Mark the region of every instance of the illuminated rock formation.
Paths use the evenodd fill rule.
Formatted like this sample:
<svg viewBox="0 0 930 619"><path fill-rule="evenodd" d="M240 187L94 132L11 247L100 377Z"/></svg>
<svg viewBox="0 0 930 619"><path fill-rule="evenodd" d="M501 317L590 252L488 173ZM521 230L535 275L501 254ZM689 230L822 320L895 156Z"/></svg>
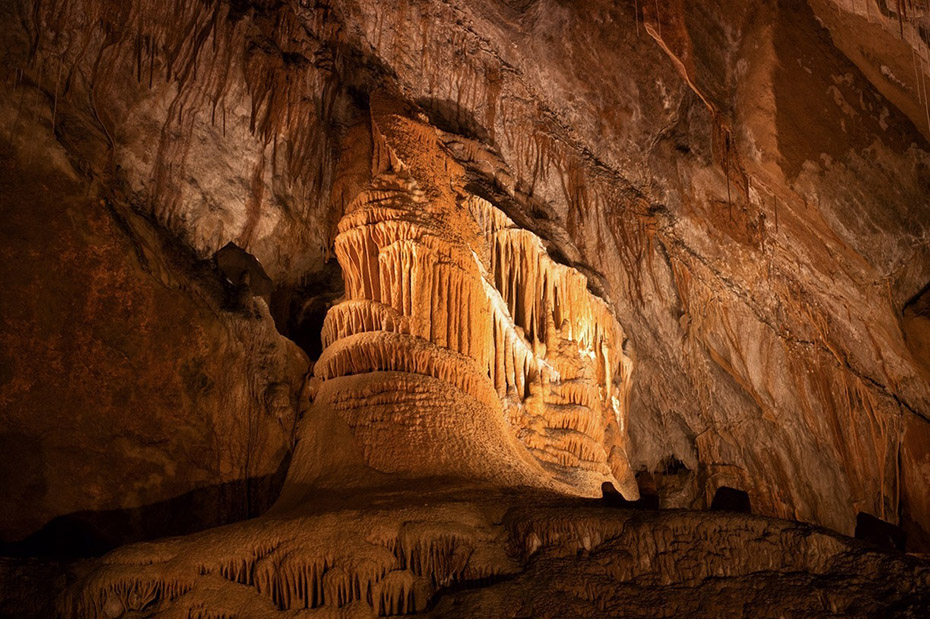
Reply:
<svg viewBox="0 0 930 619"><path fill-rule="evenodd" d="M512 221L546 239L551 255L585 273L622 325L637 358L627 428L633 465L660 474L664 462L679 462L682 482L661 497L664 506L705 508L720 484L747 490L760 514L801 519L852 534L857 512L906 517L912 539L928 539L927 456L919 447L929 425L930 393L920 320L901 311L925 288L930 257L926 178L927 48L920 36L926 2L815 0L767 5L727 0L706 3L504 2L429 1L394 5L363 0L304 2L145 0L20 0L0 6L7 71L0 102L4 136L20 169L37 160L62 169L78 186L59 193L105 198L119 219L138 212L200 260L232 241L259 260L279 290L319 279L345 205L374 179L343 191L340 151L356 137L345 130L368 116L368 95L378 88L419 106L469 180L450 193L448 164L388 173L418 185L425 199L450 213L480 196L503 208ZM17 538L71 512L133 508L230 479L226 463L183 481L148 470L175 461L160 433L135 428L135 416L121 414L127 384L158 385L131 405L153 421L172 419L179 400L202 412L198 375L168 390L157 380L131 381L108 372L126 354L125 368L157 368L128 337L146 333L146 312L131 312L111 355L84 355L90 376L107 376L106 385L62 371L57 348L28 333L47 319L42 303L3 330L7 350L25 350L36 363L17 363L0 391L14 435L1 439L33 454L55 454L46 497L38 474L5 490L24 498L14 517L29 526L0 522L4 533ZM520 445L550 461L574 461L539 423L532 392L528 403L505 397L501 408ZM81 462L67 444L74 435L95 446L119 443L144 456L135 466L115 467L106 456L88 463L95 490L71 486L68 472ZM244 422L262 411L263 390L250 378L211 390L210 399L243 394L214 408ZM19 245L8 244L9 304L35 295L15 277ZM32 175L14 172L6 196L21 210ZM147 257L142 263L174 286L173 262ZM95 308L98 285L79 287L77 305ZM46 393L78 427L67 427L46 410ZM267 384L289 383L293 402L303 393L295 377L267 376ZM490 275L493 259L464 237L456 245L473 247ZM411 153L395 142L394 156L411 168ZM50 323L71 325L65 302ZM566 423L586 424L577 410L566 412ZM341 290L326 288L320 312ZM177 451L204 452L187 439ZM514 325L525 319L511 297ZM591 451L568 433L577 453ZM107 332L93 343L111 347ZM557 389L578 391L574 380Z"/></svg>
<svg viewBox="0 0 930 619"><path fill-rule="evenodd" d="M363 616L422 611L438 616L774 615L926 614L927 571L919 558L876 554L815 527L852 534L860 512L902 527L911 552L930 552L930 147L929 14L926 0L671 1L543 0L14 0L0 3L0 79L0 455L0 539L30 553L90 552L247 518L274 504L261 518L185 538L130 546L78 566L73 579L43 578L41 594L8 593L19 565L0 557L0 615L24 616L6 598L51 604L65 581L75 583L59 600L62 615L267 616ZM602 511L588 500L606 481L635 498L632 471L657 512ZM757 516L701 513L721 486L745 492ZM216 253L232 244L261 265L261 287Z"/></svg>
<svg viewBox="0 0 930 619"><path fill-rule="evenodd" d="M632 362L623 352L624 332L603 300L590 292L584 275L552 260L538 236L515 225L499 208L461 189L461 168L441 151L435 129L391 113L372 128L380 152L388 153L368 187L349 203L335 239L335 250L345 278L346 297L328 312L322 332L324 351L313 371L322 382L317 398L339 412L350 426L370 466L383 472L428 475L455 475L521 485L555 487L578 495L599 496L603 481L614 483L629 499L639 497L627 456L626 421ZM429 158L442 175L423 176L417 162ZM454 191L437 191L440 185L454 187Z"/></svg>
<svg viewBox="0 0 930 619"><path fill-rule="evenodd" d="M627 510L612 509L537 493L526 493L515 499L488 489L435 490L416 485L417 504L405 503L397 491L349 497L315 514L254 520L184 538L120 548L95 564L59 601L59 614L69 617L177 617L247 617L254 619L296 616L354 618L416 614L439 617L486 617L597 618L616 616L708 616L738 612L753 616L879 615L892 604L906 616L930 602L930 566L879 550L862 550L853 541L816 527L749 515L671 511L644 518Z"/></svg>

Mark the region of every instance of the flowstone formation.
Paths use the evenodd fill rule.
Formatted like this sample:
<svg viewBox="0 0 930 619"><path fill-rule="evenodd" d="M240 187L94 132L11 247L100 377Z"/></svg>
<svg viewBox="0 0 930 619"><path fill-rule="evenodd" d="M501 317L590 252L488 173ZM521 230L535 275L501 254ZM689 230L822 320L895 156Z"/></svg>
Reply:
<svg viewBox="0 0 930 619"><path fill-rule="evenodd" d="M274 509L257 519L187 537L124 547L97 559L60 564L76 578L58 579L48 565L0 557L0 615L29 616L7 603L54 604L63 616L372 616L420 611L454 617L930 615L926 564L916 557L877 552L816 527L852 535L861 514L904 528L908 552L930 552L930 131L926 2L889 0L707 1L510 0L13 0L0 3L0 221L0 499L0 541L28 555L93 554L124 543L195 531ZM587 499L606 481L634 499L633 469L656 513L607 510ZM703 513L723 487L745 493L755 515ZM40 594L19 573L42 575Z"/></svg>
<svg viewBox="0 0 930 619"><path fill-rule="evenodd" d="M927 563L903 555L871 550L855 541L813 526L742 514L677 511L646 514L594 505L592 501L532 491L509 492L487 487L408 485L375 491L321 494L299 509L180 538L123 547L100 559L58 602L62 617L240 617L253 619L287 617L356 619L413 614L435 617L533 617L537 618L806 616L924 616L930 605L930 570Z"/></svg>
<svg viewBox="0 0 930 619"><path fill-rule="evenodd" d="M12 542L70 514L145 508L200 489L274 474L290 445L292 421L304 408L299 353L270 328L296 315L311 315L314 334L299 338L313 363L319 355L318 324L340 286L308 291L313 310L286 292L327 278L331 233L349 202L332 198L342 148L373 143L345 132L368 113L368 94L380 89L418 106L453 149L470 141L495 155L477 162L468 146L453 154L472 179L453 192L449 171L425 168L411 177L432 203L443 190L442 209L462 209L471 192L503 208L512 221L546 239L558 261L585 273L616 316L636 354L627 425L632 465L655 476L662 507L706 508L720 485L745 490L759 513L824 525L851 535L860 511L903 525L916 549L930 550L930 457L923 439L930 431L930 363L922 345L930 321L913 309L926 288L930 251L927 175L927 45L921 37L922 3L827 1L760 3L724 0L695 3L421 0L416 2L213 0L20 0L0 5L6 88L0 90L0 118L12 171L4 195L11 213L26 214L47 197L49 217L11 219L3 280L10 305L0 336L8 344L0 390L9 433L0 439L36 466L1 489L15 498L0 535ZM147 235L129 234L139 221L174 240L173 250L148 251L124 276L134 282L154 274L181 294L177 303L127 298L122 284L102 303L98 294L116 259L59 251L27 281L18 259L36 247L61 248L90 237L72 223L92 212L127 241L126 257L148 248ZM185 297L214 299L218 283L207 268L200 271L209 285L192 287L174 258L180 248L190 262L207 261L230 242L257 258L274 284L269 317L261 299L245 299L261 320L244 322L222 302L202 304L203 320L168 312ZM80 269L99 260L101 274L31 307L66 259ZM533 443L519 468L534 468L537 454L572 460L523 421L503 428L519 436L503 451ZM153 359L176 325L203 324L204 337L180 343L181 355L201 351L174 376L176 353ZM152 538L165 520L145 510L132 532L136 539ZM92 196L95 206L54 218L69 197ZM510 398L500 408L532 422L533 406ZM295 363L257 360L273 348L291 348ZM62 171L74 184L48 183L47 164ZM177 454L203 454L202 462L176 469ZM229 438L242 445L234 461L219 450ZM47 325L78 330L49 339ZM124 325L112 322L114 303L123 308ZM75 466L93 483L72 484ZM243 346L225 344L227 333L240 333ZM55 235L29 236L55 221ZM154 371L142 380L131 379L135 367ZM370 168L352 198L374 181ZM253 431L280 436L264 446ZM82 343L71 364L68 346ZM96 316L94 331L79 327Z"/></svg>
<svg viewBox="0 0 930 619"><path fill-rule="evenodd" d="M623 352L624 333L604 301L588 291L585 275L550 258L540 238L514 224L500 209L463 189L463 170L444 151L433 127L387 112L371 124L375 147L372 182L347 206L335 239L335 252L344 273L346 296L326 316L322 335L324 350L313 371L322 382L317 399L343 416L362 449L366 463L378 471L426 476L453 476L551 488L578 495L600 496L602 482L612 482L629 499L639 495L628 460L625 428L632 362Z"/></svg>
<svg viewBox="0 0 930 619"><path fill-rule="evenodd" d="M923 560L869 550L860 543L808 525L737 513L636 512L569 495L599 494L603 480L616 484L629 499L639 494L626 455L626 394L631 382L631 361L622 351L624 333L604 301L589 291L585 275L550 258L540 237L518 226L496 206L466 190L464 169L448 156L441 133L396 103L373 98L370 120L356 127L341 159L337 200L346 202L333 244L347 284L344 298L330 309L323 325L323 353L315 365L310 406L298 432L299 441L281 498L269 513L257 519L189 536L123 547L88 565L57 601L58 614L69 617L321 617L362 618L416 614L438 617L566 617L796 614L810 616L896 611L911 616L929 606L930 571Z"/></svg>
<svg viewBox="0 0 930 619"><path fill-rule="evenodd" d="M498 208L464 189L464 171L446 152L437 129L410 118L398 104L373 99L370 124L357 133L369 137L343 153L341 196L351 194L333 244L345 278L346 296L327 313L323 328L324 351L315 365L310 406L299 428L297 447L279 503L263 518L194 536L128 547L101 559L59 599L59 613L70 617L117 617L136 610L150 616L259 617L306 608L333 617L386 616L424 611L448 586L489 584L521 573L526 556L560 538L573 517L545 515L544 532L501 528L508 506L565 500L565 495L600 496L602 482L614 483L628 499L639 495L626 453L626 399L633 363L622 351L624 333L605 302L589 291L585 275L550 258L540 237L520 228ZM592 548L611 532L596 523L583 524L581 547Z"/></svg>

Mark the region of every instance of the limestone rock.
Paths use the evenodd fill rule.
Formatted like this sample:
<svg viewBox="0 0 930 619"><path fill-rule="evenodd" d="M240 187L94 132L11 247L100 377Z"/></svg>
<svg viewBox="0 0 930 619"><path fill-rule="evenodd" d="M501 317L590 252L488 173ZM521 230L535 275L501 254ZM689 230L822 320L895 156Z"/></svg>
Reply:
<svg viewBox="0 0 930 619"><path fill-rule="evenodd" d="M813 525L852 535L858 512L901 526L915 551L930 551L930 371L927 290L930 268L930 79L926 3L840 0L663 2L588 0L337 0L14 0L0 4L0 184L0 285L0 451L7 454L0 482L13 507L0 515L4 539L20 539L62 515L95 513L133 520L151 504L168 529L128 526L138 538L176 531L178 522L217 523L226 483L239 490L292 461L281 499L265 518L191 537L123 548L88 565L60 601L64 614L269 615L286 612L344 616L418 612L448 616L594 616L617 614L926 614L926 571L919 559L874 552ZM706 509L720 487L747 492L756 515L596 511L563 495L599 496L604 482L636 497L635 473L663 508ZM226 305L210 258L230 242L259 261L276 288L268 300L242 292ZM317 332L300 338L313 364L274 329L305 313ZM82 539L67 527L60 539Z"/></svg>
<svg viewBox="0 0 930 619"><path fill-rule="evenodd" d="M500 209L464 190L461 169L442 151L438 131L393 113L373 117L372 133L387 164L347 206L334 245L346 281L346 297L329 311L323 326L324 350L313 371L323 382L316 399L339 411L353 431L371 467L384 472L429 475L459 475L520 485L553 486L586 496L599 496L602 482L614 482L630 500L639 496L627 455L627 396L632 378L632 362L623 352L624 333L604 301L592 294L582 273L552 260L537 235L519 228ZM300 467L300 452L293 465Z"/></svg>
<svg viewBox="0 0 930 619"><path fill-rule="evenodd" d="M0 473L0 547L4 553L62 556L96 554L126 542L194 531L247 517L269 508L280 488L296 422L297 400L307 369L306 355L277 333L263 300L254 300L236 312L226 311L220 277L175 239L81 175L50 131L51 109L22 116L12 145L5 130L0 152L0 288ZM4 90L0 100L5 120L14 118L12 93ZM283 409L280 395L266 402L268 389L286 392Z"/></svg>
<svg viewBox="0 0 930 619"><path fill-rule="evenodd" d="M55 130L67 152L205 258L232 240L257 257L277 284L290 286L320 271L347 205L371 184L371 161L389 158L365 131L372 92L389 91L442 131L446 155L464 169L465 193L500 206L516 226L545 240L549 254L583 274L625 331L624 353L637 362L629 390L629 460L653 472L672 457L695 474L668 505L706 506L720 484L747 490L760 513L809 520L851 533L859 510L887 517L907 511L915 534L927 517L918 506L925 489L897 492L923 477L897 467L903 429L926 423L930 391L920 348L920 319L901 318L902 309L928 282L926 143L917 130L921 60L912 81L901 59L926 58L926 45L912 36L922 12L899 20L895 7L857 19L870 3L802 2L755 6L734 0L694 3L413 2L396 9L362 1L210 4L46 0L4 8L7 22L42 25L6 29L13 89L4 114L13 137L22 141L30 109Z"/></svg>
<svg viewBox="0 0 930 619"><path fill-rule="evenodd" d="M905 616L921 614L930 604L930 568L925 561L866 548L861 543L815 527L749 515L678 511L645 513L604 507L543 493L502 493L486 487L431 488L407 483L407 488L318 496L316 506L177 539L125 547L106 556L60 598L59 612L69 617L98 617L111 607L155 617L185 616L196 612L270 618L305 613L325 617L367 617L418 614L440 617L549 617L771 615L794 613L815 616L895 612Z"/></svg>

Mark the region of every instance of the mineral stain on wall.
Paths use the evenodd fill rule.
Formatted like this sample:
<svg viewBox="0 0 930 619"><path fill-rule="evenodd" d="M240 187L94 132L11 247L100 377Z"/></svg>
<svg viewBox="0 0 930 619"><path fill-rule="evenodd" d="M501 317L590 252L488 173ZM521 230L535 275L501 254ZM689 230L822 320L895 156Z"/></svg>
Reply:
<svg viewBox="0 0 930 619"><path fill-rule="evenodd" d="M305 608L352 617L423 613L441 616L707 615L738 607L748 614L921 614L926 610L930 543L930 185L929 6L917 0L759 2L529 1L12 0L0 8L0 481L0 613L16 616L270 616ZM854 542L857 521L875 517L906 534L909 556ZM707 511L726 489L746 493L753 514Z"/></svg>

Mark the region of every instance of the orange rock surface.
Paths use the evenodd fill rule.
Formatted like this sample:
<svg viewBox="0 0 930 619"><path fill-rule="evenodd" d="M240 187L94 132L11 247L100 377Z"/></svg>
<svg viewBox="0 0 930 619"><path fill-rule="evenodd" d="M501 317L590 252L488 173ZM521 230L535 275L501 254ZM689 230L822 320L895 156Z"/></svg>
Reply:
<svg viewBox="0 0 930 619"><path fill-rule="evenodd" d="M930 552L930 66L930 6L913 0L682 1L530 0L13 0L0 4L0 455L0 615L343 616L423 612L439 616L769 615L926 614L926 567L919 555ZM913 556L878 553L850 539L862 514L902 528ZM662 512L611 511L591 504L604 483ZM746 493L756 516L705 513L722 486ZM256 278L224 270L223 247ZM260 518L182 538L153 541L255 516Z"/></svg>
<svg viewBox="0 0 930 619"><path fill-rule="evenodd" d="M631 500L639 495L627 454L627 401L633 363L622 352L624 333L604 301L588 291L586 277L549 257L539 237L516 226L501 210L463 189L463 169L444 152L436 129L393 113L373 115L372 132L381 160L372 162L373 180L348 205L338 227L334 248L345 278L346 294L327 314L323 327L323 352L313 370L320 382L316 399L338 411L353 431L368 464L379 471L424 476L454 476L552 488L585 496L599 496L603 482L615 484ZM293 466L301 466L299 449Z"/></svg>

